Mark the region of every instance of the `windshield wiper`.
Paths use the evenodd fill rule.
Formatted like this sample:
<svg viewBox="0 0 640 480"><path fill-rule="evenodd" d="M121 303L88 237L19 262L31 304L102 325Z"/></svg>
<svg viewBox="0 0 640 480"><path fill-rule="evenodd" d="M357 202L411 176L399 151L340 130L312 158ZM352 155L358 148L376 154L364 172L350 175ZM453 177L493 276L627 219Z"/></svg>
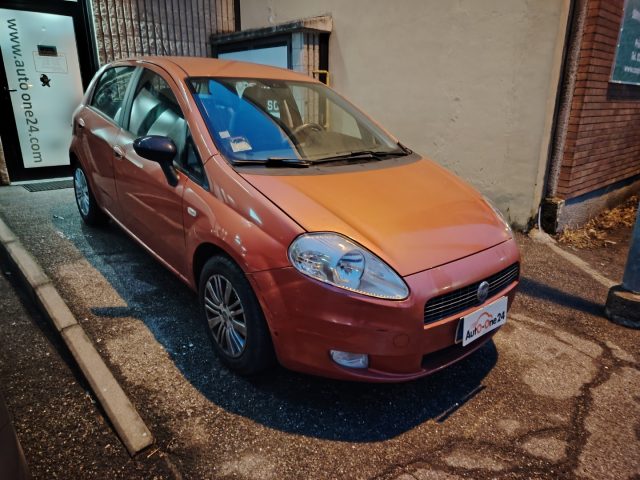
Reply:
<svg viewBox="0 0 640 480"><path fill-rule="evenodd" d="M269 167L292 168L306 168L316 164L343 161L354 161L366 159L379 160L390 157L399 157L408 155L411 152L401 147L402 149L389 151L361 150L347 152L333 156L325 157L312 161L298 158L278 157L269 157L265 159L237 160L232 161L234 166L248 166L257 165Z"/></svg>
<svg viewBox="0 0 640 480"><path fill-rule="evenodd" d="M375 150L356 150L337 155L326 157L313 161L314 164L340 161L359 160L365 159L380 160L390 157L399 157L408 155L409 154L404 150L379 151Z"/></svg>
<svg viewBox="0 0 640 480"><path fill-rule="evenodd" d="M256 165L260 165L268 167L306 168L312 165L312 163L308 161L297 158L275 157L269 157L265 159L245 160L234 160L232 164L237 166Z"/></svg>

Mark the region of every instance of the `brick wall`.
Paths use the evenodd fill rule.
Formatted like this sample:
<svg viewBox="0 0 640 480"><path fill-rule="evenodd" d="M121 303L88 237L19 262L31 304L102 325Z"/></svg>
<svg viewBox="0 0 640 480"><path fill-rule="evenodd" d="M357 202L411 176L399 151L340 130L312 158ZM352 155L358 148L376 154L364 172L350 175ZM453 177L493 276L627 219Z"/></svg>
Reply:
<svg viewBox="0 0 640 480"><path fill-rule="evenodd" d="M577 73L556 192L556 196L562 199L570 199L640 174L640 87L632 87L609 83L624 6L624 0L587 0L582 39L580 45Z"/></svg>
<svg viewBox="0 0 640 480"><path fill-rule="evenodd" d="M211 34L233 32L235 28L234 5L233 0L91 0L94 17L98 56L101 64L117 59L140 55L166 55L211 56L209 38Z"/></svg>

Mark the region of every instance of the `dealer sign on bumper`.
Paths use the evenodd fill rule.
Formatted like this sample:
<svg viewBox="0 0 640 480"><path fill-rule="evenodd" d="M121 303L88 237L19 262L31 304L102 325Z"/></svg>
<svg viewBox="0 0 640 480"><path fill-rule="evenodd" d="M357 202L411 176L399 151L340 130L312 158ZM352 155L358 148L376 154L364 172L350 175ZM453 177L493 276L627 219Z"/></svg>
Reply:
<svg viewBox="0 0 640 480"><path fill-rule="evenodd" d="M506 323L506 315L508 303L507 297L505 296L486 306L464 317L463 318L463 326L462 345L465 346L485 334L497 328Z"/></svg>

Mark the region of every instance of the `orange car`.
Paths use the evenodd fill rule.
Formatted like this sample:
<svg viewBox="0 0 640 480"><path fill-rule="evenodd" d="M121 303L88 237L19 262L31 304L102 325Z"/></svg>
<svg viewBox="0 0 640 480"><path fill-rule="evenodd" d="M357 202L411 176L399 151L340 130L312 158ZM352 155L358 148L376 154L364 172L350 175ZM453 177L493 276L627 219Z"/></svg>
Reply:
<svg viewBox="0 0 640 480"><path fill-rule="evenodd" d="M495 208L470 186L437 164L414 153L334 91L313 79L295 72L252 64L200 58L148 57L106 64L95 76L74 116L74 134L70 152L78 207L83 220L92 226L110 218L198 294L204 322L215 350L225 365L242 374L254 374L278 362L291 369L341 379L386 382L405 381L424 376L463 358L486 342L503 323L519 279L519 252L508 225Z"/></svg>

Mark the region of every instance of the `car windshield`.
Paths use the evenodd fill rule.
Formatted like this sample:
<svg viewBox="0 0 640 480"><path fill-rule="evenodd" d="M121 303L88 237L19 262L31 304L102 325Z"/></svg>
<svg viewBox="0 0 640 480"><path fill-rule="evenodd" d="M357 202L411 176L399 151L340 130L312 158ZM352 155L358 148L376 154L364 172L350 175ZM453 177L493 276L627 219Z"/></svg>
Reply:
<svg viewBox="0 0 640 480"><path fill-rule="evenodd" d="M222 154L233 163L266 163L288 165L307 165L330 161L380 159L387 156L405 155L407 151L344 99L322 84L309 82L239 78L190 78L189 82L196 102L212 135Z"/></svg>

